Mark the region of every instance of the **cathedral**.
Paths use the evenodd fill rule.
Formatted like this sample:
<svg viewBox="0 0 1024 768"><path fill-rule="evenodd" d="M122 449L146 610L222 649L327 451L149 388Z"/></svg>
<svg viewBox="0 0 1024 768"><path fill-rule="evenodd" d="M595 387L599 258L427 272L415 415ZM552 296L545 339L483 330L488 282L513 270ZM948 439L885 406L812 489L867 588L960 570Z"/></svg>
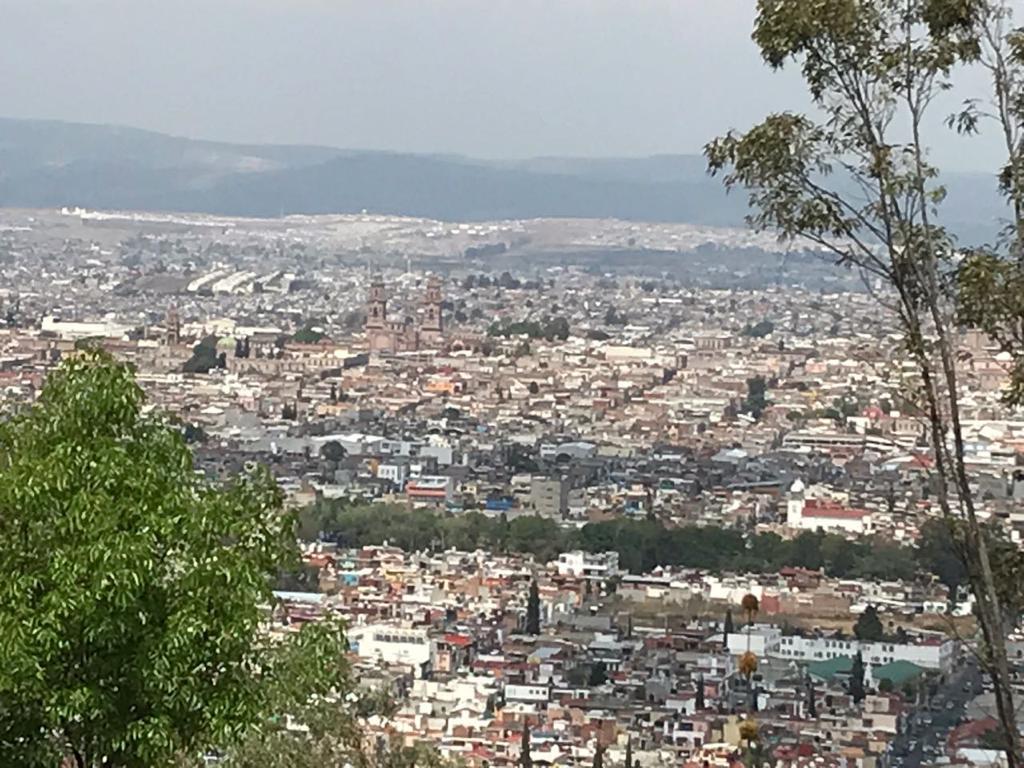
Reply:
<svg viewBox="0 0 1024 768"><path fill-rule="evenodd" d="M387 313L387 295L383 280L378 276L373 279L369 290L365 328L370 352L388 353L411 352L440 346L443 340L442 292L440 279L432 275L428 280L423 302L425 309L425 319L418 326L413 318L407 317L401 320L389 320Z"/></svg>

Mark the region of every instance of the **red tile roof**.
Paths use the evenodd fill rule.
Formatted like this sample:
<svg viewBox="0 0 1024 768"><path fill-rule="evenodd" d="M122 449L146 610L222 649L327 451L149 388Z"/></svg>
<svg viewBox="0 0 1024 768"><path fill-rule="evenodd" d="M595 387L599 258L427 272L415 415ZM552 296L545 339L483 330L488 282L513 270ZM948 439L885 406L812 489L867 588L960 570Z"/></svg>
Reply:
<svg viewBox="0 0 1024 768"><path fill-rule="evenodd" d="M805 502L802 513L802 517L817 518L844 519L861 519L869 514L866 510L847 508L835 502L811 499Z"/></svg>
<svg viewBox="0 0 1024 768"><path fill-rule="evenodd" d="M473 639L468 635L453 633L446 633L444 636L444 642L448 643L448 644L460 647L467 647L473 643Z"/></svg>

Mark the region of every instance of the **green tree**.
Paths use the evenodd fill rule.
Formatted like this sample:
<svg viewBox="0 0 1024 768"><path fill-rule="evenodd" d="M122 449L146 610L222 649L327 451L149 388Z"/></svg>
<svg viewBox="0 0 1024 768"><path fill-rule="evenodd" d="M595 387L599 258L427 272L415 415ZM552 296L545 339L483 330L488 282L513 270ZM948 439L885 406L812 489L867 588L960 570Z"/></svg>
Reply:
<svg viewBox="0 0 1024 768"><path fill-rule="evenodd" d="M920 527L916 557L919 567L936 575L949 590L951 599L955 599L957 590L967 579L967 574L963 559L958 553L959 546L954 539L950 524L944 520L927 520Z"/></svg>
<svg viewBox="0 0 1024 768"><path fill-rule="evenodd" d="M763 376L757 376L747 380L747 394L743 404L744 410L752 415L755 419L759 419L767 405L766 393L767 391L767 385Z"/></svg>
<svg viewBox="0 0 1024 768"><path fill-rule="evenodd" d="M746 554L749 559L748 568L758 571L767 570L777 570L785 565L790 564L790 542L782 538L779 534L772 532L768 532L752 536L749 540L749 547Z"/></svg>
<svg viewBox="0 0 1024 768"><path fill-rule="evenodd" d="M908 555L907 549L892 541L879 537L875 537L859 556L853 568L855 575L867 579L912 581L916 573L916 566L914 558Z"/></svg>
<svg viewBox="0 0 1024 768"><path fill-rule="evenodd" d="M854 633L858 640L866 642L877 642L882 640L884 636L884 628L877 611L874 605L868 605L864 611L858 618L854 627Z"/></svg>
<svg viewBox="0 0 1024 768"><path fill-rule="evenodd" d="M1024 612L1024 553L1018 545L1007 539L1003 530L986 529L985 534L992 557L992 567L1000 607L1007 626L1016 626Z"/></svg>
<svg viewBox="0 0 1024 768"><path fill-rule="evenodd" d="M774 323L769 320L762 320L752 326L748 325L742 330L742 335L754 338L762 338L773 333L775 328Z"/></svg>
<svg viewBox="0 0 1024 768"><path fill-rule="evenodd" d="M555 521L535 515L517 517L510 521L508 545L513 551L534 554L540 560L547 562L563 551L562 544L565 538L561 529Z"/></svg>
<svg viewBox="0 0 1024 768"><path fill-rule="evenodd" d="M565 317L560 316L547 323L543 331L544 338L550 341L557 340L563 341L569 338L570 332L570 325Z"/></svg>
<svg viewBox="0 0 1024 768"><path fill-rule="evenodd" d="M212 369L224 366L224 361L217 351L217 337L213 335L207 335L193 349L193 355L183 364L182 371L186 373L207 373Z"/></svg>
<svg viewBox="0 0 1024 768"><path fill-rule="evenodd" d="M372 691L360 695L350 694L356 700L342 702L332 697L306 705L300 715L303 729L272 727L252 731L240 744L229 752L224 763L225 768L345 768L442 768L446 765L435 749L423 745L406 746L399 737L378 736L372 745L367 746L366 720L373 716L392 717L396 708L388 697Z"/></svg>
<svg viewBox="0 0 1024 768"><path fill-rule="evenodd" d="M987 543L977 513L961 416L961 388L957 361L959 329L974 323L1001 340L1014 359L1024 360L1024 142L1019 140L1024 109L1024 35L1009 22L1010 4L1002 0L759 0L753 38L769 67L798 66L819 119L792 113L773 114L743 135L736 132L711 142L705 149L711 171L724 173L726 186L747 189L755 228L774 231L784 239L813 243L840 263L886 285L891 301L886 302L900 328L907 357L917 376L913 401L929 421L928 437L935 462L936 502L946 521L963 521L963 553L978 611L987 657L983 660L993 682L999 721L1008 738L1008 768L1022 764L1006 646L1006 620ZM973 270L969 251L937 223L945 191L930 163L927 137L929 111L960 65L980 62L992 75L993 91L988 100L1007 141L1001 183L1015 214L1006 259L983 254ZM980 117L969 108L953 121L971 131ZM966 264L955 261L967 250Z"/></svg>
<svg viewBox="0 0 1024 768"><path fill-rule="evenodd" d="M829 575L834 577L843 578L849 576L855 568L858 558L862 556L860 549L855 543L849 541L843 537L835 534L826 534L821 541L820 549L822 564Z"/></svg>
<svg viewBox="0 0 1024 768"><path fill-rule="evenodd" d="M865 698L865 669L862 655L859 650L854 657L849 680L849 685L848 690L855 703L859 703Z"/></svg>
<svg viewBox="0 0 1024 768"><path fill-rule="evenodd" d="M325 334L321 331L314 329L311 323L308 323L291 336L291 341L302 344L317 344L325 338Z"/></svg>
<svg viewBox="0 0 1024 768"><path fill-rule="evenodd" d="M553 520L536 516L519 516L510 522L505 515L495 519L474 511L451 518L429 511L387 505L321 501L299 513L301 539L313 541L323 537L351 547L388 541L411 551L442 545L465 549L482 548L528 554L546 562L565 551L578 548L590 552L617 551L622 566L639 574L660 565L677 565L714 570L742 568L771 574L784 566L823 568L830 576L867 575L887 580L912 577L915 560L925 566L913 550L879 540L852 541L819 531L805 531L789 541L772 532L746 537L740 530L710 526L665 526L661 521L624 519L585 524L582 529L563 527ZM1024 558L1013 558L1012 547L990 535L990 546L998 549L1006 578L1001 580L1001 593L1008 608L1024 604L1024 590L1013 588L1023 581L1012 576L1024 565Z"/></svg>
<svg viewBox="0 0 1024 768"><path fill-rule="evenodd" d="M792 540L792 548L790 556L790 565L816 570L822 566L822 545L824 541L824 532L819 531L803 531Z"/></svg>
<svg viewBox="0 0 1024 768"><path fill-rule="evenodd" d="M343 460L347 454L343 446L338 441L332 440L322 444L319 453L324 459L331 462L339 462Z"/></svg>
<svg viewBox="0 0 1024 768"><path fill-rule="evenodd" d="M585 665L581 665L570 668L566 674L566 679L569 685L580 687L588 685L590 671Z"/></svg>
<svg viewBox="0 0 1024 768"><path fill-rule="evenodd" d="M0 586L0 765L53 766L66 759L80 768L169 766L213 748L225 747L274 712L295 711L311 695L345 688L344 639L339 627L325 623L300 632L293 641L275 645L261 629L275 576L297 561L293 517L282 510L282 494L265 471L242 477L223 487L210 485L197 475L180 431L156 415L143 413L144 396L128 368L97 351L65 362L49 377L36 405L0 420L0 565L6 575Z"/></svg>
<svg viewBox="0 0 1024 768"><path fill-rule="evenodd" d="M589 687L595 687L603 685L608 682L607 666L603 662L597 660L590 668L588 683Z"/></svg>
<svg viewBox="0 0 1024 768"><path fill-rule="evenodd" d="M986 97L968 100L962 113L950 119L961 133L976 134L982 121L995 125L1005 153L999 175L999 189L1009 204L1012 217L995 245L967 250L958 273L959 318L967 325L981 328L1011 359L1010 386L1005 395L1006 402L1015 405L1024 402L1024 142L1022 136L1024 109L1024 33L1013 20L1014 4L1005 0L976 0L965 7L968 40L978 46L973 61L988 74L992 89Z"/></svg>
<svg viewBox="0 0 1024 768"><path fill-rule="evenodd" d="M526 611L525 630L527 634L535 636L539 635L541 626L540 601L539 591L537 582L534 578L531 582L529 590Z"/></svg>

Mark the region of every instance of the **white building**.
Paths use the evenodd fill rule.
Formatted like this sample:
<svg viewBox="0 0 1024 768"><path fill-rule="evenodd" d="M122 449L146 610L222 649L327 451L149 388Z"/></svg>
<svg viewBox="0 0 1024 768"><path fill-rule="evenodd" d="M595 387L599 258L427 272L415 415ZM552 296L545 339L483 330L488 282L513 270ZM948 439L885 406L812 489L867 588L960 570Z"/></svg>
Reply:
<svg viewBox="0 0 1024 768"><path fill-rule="evenodd" d="M397 488L403 489L409 476L409 463L381 463L377 469L377 477L381 479L389 481L394 484Z"/></svg>
<svg viewBox="0 0 1024 768"><path fill-rule="evenodd" d="M386 663L410 665L413 669L415 676L419 677L426 665L430 664L433 657L433 648L425 628L403 628L385 624L374 624L351 627L346 634L353 650L361 657Z"/></svg>
<svg viewBox="0 0 1024 768"><path fill-rule="evenodd" d="M865 664L873 666L887 664L896 661L907 661L925 669L947 670L954 664L958 650L956 641L936 635L915 643L873 642L862 642L854 638L844 638L784 636L780 628L768 625L757 625L750 628L749 637L746 627L741 627L729 635L727 644L730 654L738 656L749 650L761 658L774 658L802 662L812 662L847 656L853 656L860 652Z"/></svg>
<svg viewBox="0 0 1024 768"><path fill-rule="evenodd" d="M757 625L749 628L741 626L727 636L727 646L730 654L736 656L745 654L748 650L760 658L777 656L780 645L783 638L781 629L773 626Z"/></svg>
<svg viewBox="0 0 1024 768"><path fill-rule="evenodd" d="M451 466L454 462L454 450L451 445L439 443L431 443L423 445L419 448L418 454L420 458L433 458L441 466Z"/></svg>
<svg viewBox="0 0 1024 768"><path fill-rule="evenodd" d="M870 534L873 529L871 513L866 510L850 508L829 499L806 499L806 489L802 481L798 479L791 486L787 499L787 527L799 530L815 530L836 531L859 536Z"/></svg>
<svg viewBox="0 0 1024 768"><path fill-rule="evenodd" d="M560 576L565 576L598 580L604 580L619 574L619 557L617 552L590 553L577 550L560 554L557 563L558 572Z"/></svg>
<svg viewBox="0 0 1024 768"><path fill-rule="evenodd" d="M42 333L52 334L64 340L77 340L89 338L121 338L131 329L127 326L121 325L109 320L97 322L84 322L66 321L48 315L42 320L41 329Z"/></svg>
<svg viewBox="0 0 1024 768"><path fill-rule="evenodd" d="M420 679L414 681L408 696L407 709L420 714L457 720L463 718L467 715L483 715L489 703L497 698L498 688L493 678L482 676L471 676L465 678L441 681Z"/></svg>
<svg viewBox="0 0 1024 768"><path fill-rule="evenodd" d="M550 700L551 690L549 686L545 685L530 685L510 684L505 686L504 691L504 697L506 701L511 702L513 701L535 703L535 704L546 703Z"/></svg>
<svg viewBox="0 0 1024 768"><path fill-rule="evenodd" d="M760 584L756 578L740 576L720 576L708 574L702 578L705 599L726 602L732 604L739 604L745 595L752 594L759 600L763 598L765 590L764 585Z"/></svg>

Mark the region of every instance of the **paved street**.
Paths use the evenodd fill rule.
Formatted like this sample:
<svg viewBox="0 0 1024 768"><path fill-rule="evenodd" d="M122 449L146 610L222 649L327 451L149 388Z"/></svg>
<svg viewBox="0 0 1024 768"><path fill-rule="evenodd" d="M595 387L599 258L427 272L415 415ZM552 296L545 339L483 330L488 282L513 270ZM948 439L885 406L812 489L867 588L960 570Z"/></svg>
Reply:
<svg viewBox="0 0 1024 768"><path fill-rule="evenodd" d="M940 686L931 700L923 703L908 717L904 731L892 742L888 758L888 765L900 768L918 768L922 765L933 764L937 758L943 755L950 730L955 727L963 716L967 704L982 689L982 675L973 660L969 659L960 664L951 674L949 680Z"/></svg>

